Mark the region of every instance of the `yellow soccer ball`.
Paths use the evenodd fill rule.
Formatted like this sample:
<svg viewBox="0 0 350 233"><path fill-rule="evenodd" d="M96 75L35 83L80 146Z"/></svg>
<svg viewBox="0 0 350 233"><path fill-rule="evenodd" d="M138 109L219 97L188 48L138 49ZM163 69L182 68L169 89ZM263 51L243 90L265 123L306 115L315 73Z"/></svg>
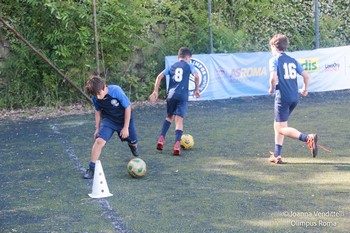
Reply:
<svg viewBox="0 0 350 233"><path fill-rule="evenodd" d="M137 178L141 177L145 175L147 170L146 165L146 164L142 159L138 158L133 158L135 159L130 160L127 166L128 173L132 176L132 177Z"/></svg>
<svg viewBox="0 0 350 233"><path fill-rule="evenodd" d="M186 150L192 148L194 145L194 141L193 137L189 134L183 134L181 138L180 144L182 148Z"/></svg>

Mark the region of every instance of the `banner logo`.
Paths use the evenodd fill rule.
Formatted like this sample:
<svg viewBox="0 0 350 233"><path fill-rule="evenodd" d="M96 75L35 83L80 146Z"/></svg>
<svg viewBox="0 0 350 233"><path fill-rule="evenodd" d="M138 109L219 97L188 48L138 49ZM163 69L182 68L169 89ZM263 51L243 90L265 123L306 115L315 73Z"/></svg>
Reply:
<svg viewBox="0 0 350 233"><path fill-rule="evenodd" d="M196 71L197 71L199 78L199 91L201 94L205 91L209 84L209 72L207 68L203 62L197 59L193 58L191 58L191 64L194 65ZM190 77L189 86L189 94L191 97L194 93L195 87L194 77L191 73Z"/></svg>
<svg viewBox="0 0 350 233"><path fill-rule="evenodd" d="M336 63L329 64L325 64L325 71L328 72L335 72L340 70L340 64L335 62Z"/></svg>
<svg viewBox="0 0 350 233"><path fill-rule="evenodd" d="M317 58L300 58L302 59L297 59L297 60L301 65L303 69L309 72L313 72L319 70L319 59Z"/></svg>
<svg viewBox="0 0 350 233"><path fill-rule="evenodd" d="M248 80L248 78L255 77L263 77L267 76L267 71L266 67L248 67L246 68L240 68L234 69L234 67L231 71L231 76L233 80L237 81Z"/></svg>

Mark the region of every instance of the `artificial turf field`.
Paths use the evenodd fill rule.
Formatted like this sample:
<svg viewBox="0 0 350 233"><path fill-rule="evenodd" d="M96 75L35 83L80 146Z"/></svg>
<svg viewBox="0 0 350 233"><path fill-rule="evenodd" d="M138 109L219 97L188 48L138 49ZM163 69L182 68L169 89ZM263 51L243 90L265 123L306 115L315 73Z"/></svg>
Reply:
<svg viewBox="0 0 350 233"><path fill-rule="evenodd" d="M267 96L215 101L191 102L185 121L185 133L193 134L196 146L191 150L182 152L182 157L171 156L174 137L173 125L168 133L164 152L155 151L156 140L165 116L165 105L135 107L134 113L139 139L139 146L148 169L147 175L141 179L133 179L128 175L126 167L129 160L133 158L126 143L122 143L115 137L107 144L100 158L112 197L101 199L92 199L88 195L92 190L92 182L80 178L89 161L94 129L94 114L90 114L38 120L0 121L0 137L1 141L0 156L0 232L149 232L154 233L181 232L350 232L350 122L350 91L312 93L300 101L288 124L306 133L319 133L319 143L331 149L332 154L320 150L317 158L312 158L309 149L299 141L286 138L283 150L284 164L278 165L268 163L269 151L273 149L273 98Z"/></svg>

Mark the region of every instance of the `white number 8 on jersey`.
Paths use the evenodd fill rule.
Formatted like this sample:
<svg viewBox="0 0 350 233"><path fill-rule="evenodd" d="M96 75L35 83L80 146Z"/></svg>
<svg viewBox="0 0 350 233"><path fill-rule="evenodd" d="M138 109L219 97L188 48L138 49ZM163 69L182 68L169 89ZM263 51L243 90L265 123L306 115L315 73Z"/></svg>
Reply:
<svg viewBox="0 0 350 233"><path fill-rule="evenodd" d="M175 69L174 80L177 82L181 82L183 78L183 69L181 68L177 68Z"/></svg>

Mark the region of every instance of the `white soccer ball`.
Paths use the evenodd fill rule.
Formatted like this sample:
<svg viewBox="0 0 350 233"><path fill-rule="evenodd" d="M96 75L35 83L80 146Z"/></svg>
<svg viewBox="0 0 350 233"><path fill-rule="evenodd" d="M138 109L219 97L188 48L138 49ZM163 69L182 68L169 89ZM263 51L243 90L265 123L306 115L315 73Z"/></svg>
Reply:
<svg viewBox="0 0 350 233"><path fill-rule="evenodd" d="M145 175L147 170L146 165L146 164L142 159L138 158L133 158L135 159L130 160L127 166L127 170L130 175L135 178L137 178L141 177Z"/></svg>

